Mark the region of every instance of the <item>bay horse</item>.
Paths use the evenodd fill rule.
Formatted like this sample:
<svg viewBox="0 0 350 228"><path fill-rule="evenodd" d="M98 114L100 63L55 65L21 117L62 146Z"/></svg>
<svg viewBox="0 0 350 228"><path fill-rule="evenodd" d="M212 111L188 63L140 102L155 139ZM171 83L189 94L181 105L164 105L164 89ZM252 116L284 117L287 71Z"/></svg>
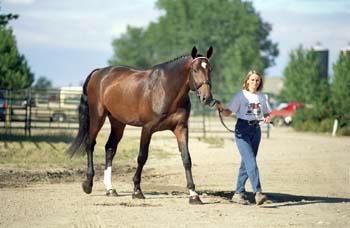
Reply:
<svg viewBox="0 0 350 228"><path fill-rule="evenodd" d="M107 196L118 196L117 192L112 186L111 176L112 168L112 161L116 153L118 144L122 137L126 125L142 127L139 152L137 160L138 165L133 179L134 187L132 198L145 198L141 189L141 173L147 159L152 134L157 131L170 130L175 134L185 170L187 185L190 195L189 200L190 204L202 204L201 200L196 192L191 169L192 165L188 145L188 123L191 107L190 99L188 94L190 90L195 91L202 104L208 104L212 101L211 86L211 67L209 59L213 52L212 46L208 49L205 56L198 53L197 48L193 47L191 55L179 57L175 59L152 67L148 69L140 69L124 66L111 66L93 70L85 81L79 107L79 129L77 135L67 151L72 156L78 151L87 153L87 168L86 179L82 184L83 191L88 194L92 192L94 172L93 163L93 152L97 135L104 123L107 116L111 126L111 131L105 147L105 161L104 182Z"/></svg>

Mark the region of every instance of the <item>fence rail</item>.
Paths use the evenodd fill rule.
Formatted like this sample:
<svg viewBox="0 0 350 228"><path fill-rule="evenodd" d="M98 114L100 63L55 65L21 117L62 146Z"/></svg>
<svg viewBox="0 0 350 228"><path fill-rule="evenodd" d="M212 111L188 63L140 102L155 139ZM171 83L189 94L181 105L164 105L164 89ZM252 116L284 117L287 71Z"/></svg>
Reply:
<svg viewBox="0 0 350 228"><path fill-rule="evenodd" d="M31 129L60 129L64 130L69 129L78 129L78 107L82 91L81 87L64 87L60 89L42 90L27 89L25 90L0 90L0 128L5 128L8 132L12 129L23 129L26 135L31 135ZM216 133L224 133L228 131L221 125L216 110L200 104L197 97L191 93L191 101L192 107L189 122L190 131L198 133L205 137L209 134ZM224 120L227 126L234 127L234 118L225 118ZM263 127L267 137L269 137L270 129L269 125ZM108 127L103 128L108 130Z"/></svg>

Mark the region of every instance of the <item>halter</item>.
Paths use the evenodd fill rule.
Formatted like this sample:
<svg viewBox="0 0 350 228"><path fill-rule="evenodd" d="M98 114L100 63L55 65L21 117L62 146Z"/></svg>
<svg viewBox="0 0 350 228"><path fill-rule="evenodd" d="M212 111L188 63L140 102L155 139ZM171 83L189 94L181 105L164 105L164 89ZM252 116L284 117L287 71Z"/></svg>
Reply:
<svg viewBox="0 0 350 228"><path fill-rule="evenodd" d="M192 60L191 64L195 61L199 59L207 59L209 63L209 59L207 57L201 56L199 57L197 57Z"/></svg>
<svg viewBox="0 0 350 228"><path fill-rule="evenodd" d="M195 58L191 61L191 70L190 75L192 78L192 82L194 90L195 89L197 96L198 94L198 89L205 84L209 85L211 88L211 82L208 80L204 80L197 85L196 86L192 71L193 70L192 65L196 60L200 59L204 59L208 60L209 63L209 59L208 58L203 56L200 56Z"/></svg>

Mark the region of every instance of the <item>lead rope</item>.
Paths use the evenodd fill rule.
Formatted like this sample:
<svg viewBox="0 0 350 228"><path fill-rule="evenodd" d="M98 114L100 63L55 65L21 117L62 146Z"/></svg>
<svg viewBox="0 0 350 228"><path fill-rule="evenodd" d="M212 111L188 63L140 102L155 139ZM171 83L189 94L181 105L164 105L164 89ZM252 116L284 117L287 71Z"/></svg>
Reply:
<svg viewBox="0 0 350 228"><path fill-rule="evenodd" d="M219 116L220 120L220 121L222 124L229 132L234 133L235 133L235 131L227 127L223 120L221 113L221 111L220 113L218 109Z"/></svg>
<svg viewBox="0 0 350 228"><path fill-rule="evenodd" d="M219 118L221 123L229 132L234 133L235 133L235 131L227 127L228 126L224 123L223 118L220 111L218 110L217 109L219 116ZM212 107L218 103L220 103L218 100L214 99L210 102L209 106Z"/></svg>

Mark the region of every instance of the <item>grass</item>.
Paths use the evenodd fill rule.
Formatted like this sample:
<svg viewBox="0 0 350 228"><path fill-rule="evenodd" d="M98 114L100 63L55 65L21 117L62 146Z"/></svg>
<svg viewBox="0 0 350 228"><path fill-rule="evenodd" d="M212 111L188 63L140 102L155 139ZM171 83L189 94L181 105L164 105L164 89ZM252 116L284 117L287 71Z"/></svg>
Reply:
<svg viewBox="0 0 350 228"><path fill-rule="evenodd" d="M12 134L8 134L1 132L0 135L1 141L6 142L49 142L53 143L62 142L68 143L72 141L74 137L72 134L67 133L63 132L59 132L55 134L46 134L32 135L31 137L16 133Z"/></svg>
<svg viewBox="0 0 350 228"><path fill-rule="evenodd" d="M74 134L65 132L47 132L39 131L37 132L33 132L31 137L27 137L22 133L12 132L10 135L0 131L0 167L12 167L28 169L64 168L85 168L86 164L86 156L81 156L77 155L71 158L64 152L68 147L70 142L74 139ZM114 162L118 161L119 164L128 163L136 164L139 148L139 138L124 137L119 144L117 153ZM94 163L100 165L104 165L105 159L105 150L104 145L108 136L103 132L98 136L94 154ZM158 159L164 159L169 157L170 153L158 147L150 146L150 157Z"/></svg>
<svg viewBox="0 0 350 228"><path fill-rule="evenodd" d="M5 187L21 187L40 182L59 183L64 182L79 181L85 178L86 166L86 156L77 155L72 158L64 152L75 137L74 131L41 130L32 131L31 137L24 136L23 131L11 130L11 134L0 130L0 188ZM118 169L117 173L121 174L120 178L126 178L126 173L135 172L140 141L139 136L124 136L118 146L117 153L113 163L115 170ZM168 159L172 156L178 156L178 149L175 138L163 137L155 136L152 141L149 150L149 159L159 163L163 159ZM101 131L97 138L97 142L94 153L95 178L102 178L105 160L105 145L109 132L105 131ZM215 138L198 139L212 146L218 147L223 145L223 140Z"/></svg>
<svg viewBox="0 0 350 228"><path fill-rule="evenodd" d="M198 140L203 142L209 144L209 147L216 148L223 148L224 146L224 139L221 137L201 137L199 138L198 139Z"/></svg>
<svg viewBox="0 0 350 228"><path fill-rule="evenodd" d="M75 131L42 130L32 131L32 137L25 136L22 131L13 131L9 134L0 130L0 168L8 167L12 168L35 169L60 168L86 168L86 156L75 156L71 159L65 152L70 143L75 138ZM114 163L123 164L129 164L136 165L136 162L139 150L139 137L128 137L124 136L119 144ZM94 156L94 164L104 166L105 158L105 144L108 137L108 132L102 130L97 139L97 143L95 147ZM151 143L149 151L149 158L154 159L166 159L174 155L171 151L177 149L164 148L164 144L155 144ZM221 148L225 145L222 137L199 137L198 140L207 144L213 148ZM155 140L165 140L159 138Z"/></svg>

